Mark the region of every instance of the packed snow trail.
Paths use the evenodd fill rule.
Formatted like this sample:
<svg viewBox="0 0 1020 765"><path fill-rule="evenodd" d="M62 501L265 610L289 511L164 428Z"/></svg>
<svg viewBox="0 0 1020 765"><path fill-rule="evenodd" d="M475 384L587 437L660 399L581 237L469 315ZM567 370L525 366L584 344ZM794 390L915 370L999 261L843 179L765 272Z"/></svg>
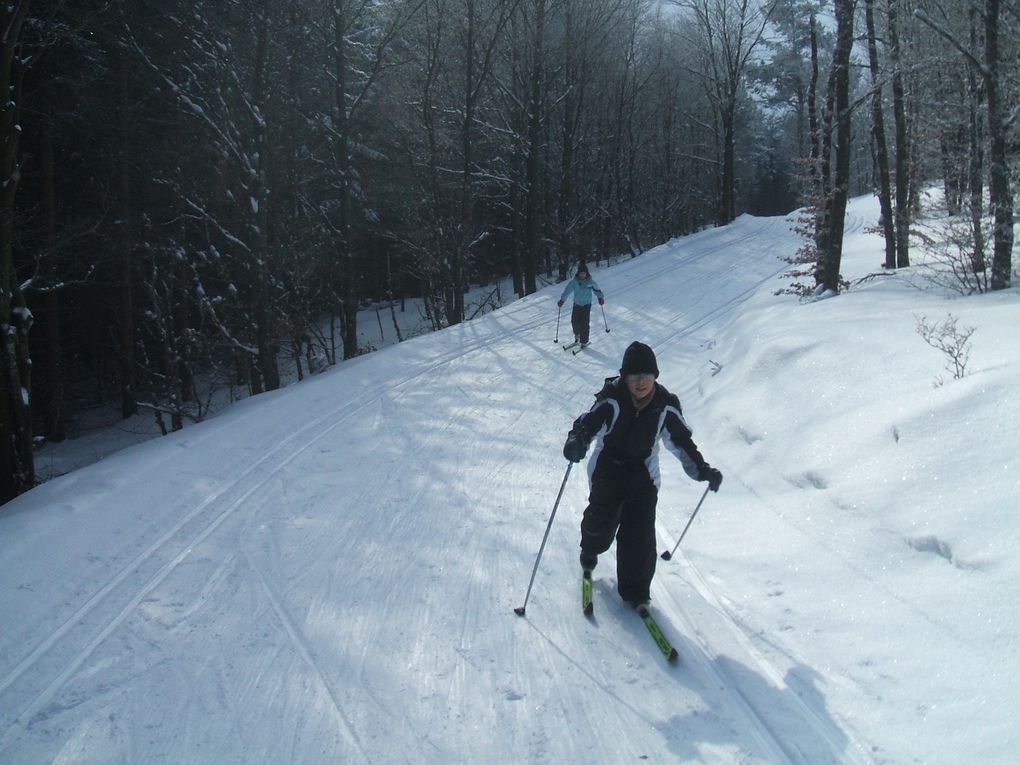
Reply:
<svg viewBox="0 0 1020 765"><path fill-rule="evenodd" d="M477 320L354 360L298 386L243 402L219 417L46 484L5 508L0 524L6 547L0 570L6 623L0 642L0 761L11 764L132 762L423 763L533 762L866 763L854 732L831 716L821 693L804 700L754 646L692 563L662 563L653 588L653 612L679 653L678 667L665 663L639 619L614 595L612 553L602 556L594 585L599 608L593 622L581 616L577 602L577 526L587 492L581 472L567 486L524 620L515 616L563 467L562 437L634 338L650 343L659 354L664 382L682 396L707 373L713 340L741 303L785 267L761 242L796 249L787 220L743 217L728 227L688 237L598 274L613 328L576 358L553 346L556 286ZM701 492L664 460L667 500L660 504L660 531L683 520L672 507ZM739 513L747 493L731 478L713 501L713 513ZM719 435L695 433L709 461L720 451Z"/></svg>

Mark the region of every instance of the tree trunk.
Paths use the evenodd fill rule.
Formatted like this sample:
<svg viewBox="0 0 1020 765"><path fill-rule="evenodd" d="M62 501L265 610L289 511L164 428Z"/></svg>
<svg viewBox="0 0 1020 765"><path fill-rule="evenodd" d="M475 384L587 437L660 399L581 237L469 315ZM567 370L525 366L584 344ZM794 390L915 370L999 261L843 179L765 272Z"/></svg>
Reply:
<svg viewBox="0 0 1020 765"><path fill-rule="evenodd" d="M526 293L525 284L525 257L523 200L525 196L523 187L525 175L524 169L525 161L523 154L515 143L515 147L511 150L510 167L511 176L509 197L510 217L511 261L511 271L515 294L519 297L524 297Z"/></svg>
<svg viewBox="0 0 1020 765"><path fill-rule="evenodd" d="M827 281L826 270L828 266L827 258L830 252L830 240L832 233L830 218L832 211L832 148L834 132L836 78L838 69L834 61L831 66L827 84L826 99L820 126L817 190L817 197L815 241L818 259L816 273L816 286L824 287Z"/></svg>
<svg viewBox="0 0 1020 765"><path fill-rule="evenodd" d="M558 273L562 279L574 259L572 235L572 203L574 191L574 174L575 138L577 126L577 119L582 101L578 91L583 91L583 84L579 78L574 45L568 45L565 52L564 73L564 87L567 93L564 97L561 127L561 170L557 203ZM574 27L574 0L566 0L564 38L571 41L576 33Z"/></svg>
<svg viewBox="0 0 1020 765"><path fill-rule="evenodd" d="M37 330L42 330L42 347L43 366L34 368L33 404L42 421L42 432L47 439L56 442L64 440L65 432L63 407L65 386L61 349L61 326L60 295L56 289L48 289L43 296L43 320ZM51 120L48 115L40 121L41 140L40 175L44 249L53 252L57 242L54 155Z"/></svg>
<svg viewBox="0 0 1020 765"><path fill-rule="evenodd" d="M828 216L829 231L826 250L822 255L821 286L826 290L838 293L840 286L840 271L846 207L848 199L851 138L851 112L849 98L849 63L853 40L853 0L835 0L834 7L837 23L836 43L833 59L833 82L836 131L834 173Z"/></svg>
<svg viewBox="0 0 1020 765"><path fill-rule="evenodd" d="M257 156L254 168L255 176L249 180L253 185L251 196L256 200L257 208L252 216L252 239L254 254L253 267L256 271L255 300L256 345L258 352L258 366L266 390L276 390L281 386L277 359L278 343L276 332L276 311L272 301L271 255L268 241L270 201L268 171L270 161L267 119L269 96L268 70L269 66L269 0L263 0L257 12L257 39L252 100L260 114L250 122Z"/></svg>
<svg viewBox="0 0 1020 765"><path fill-rule="evenodd" d="M463 114L461 124L461 172L459 229L452 250L452 270L453 305L448 308L449 324L461 323L465 318L464 297L467 287L465 276L466 263L468 255L467 248L473 236L473 229L471 193L471 170L473 158L472 129L475 105L476 0L467 0L465 21Z"/></svg>
<svg viewBox="0 0 1020 765"><path fill-rule="evenodd" d="M885 268L896 269L896 242L887 143L884 122L881 79L875 30L873 8L874 0L866 0L865 10L870 70L874 92L872 98L872 132L874 140L876 165L878 174L878 189L885 246Z"/></svg>
<svg viewBox="0 0 1020 765"><path fill-rule="evenodd" d="M888 0L888 17L889 51L892 67L892 84L896 143L895 166L895 193L896 203L895 218L897 267L906 267L910 265L909 248L909 232L911 223L910 200L911 178L910 153L901 56L899 40L899 24L897 4L898 0Z"/></svg>
<svg viewBox="0 0 1020 765"><path fill-rule="evenodd" d="M537 292L537 265L540 261L540 250L541 246L539 212L541 193L539 178L541 147L541 134L543 122L543 84L545 13L545 0L537 0L533 36L530 82L526 168L525 240L523 270L525 295Z"/></svg>
<svg viewBox="0 0 1020 765"><path fill-rule="evenodd" d="M127 65L119 46L114 45L118 102L117 115L119 152L117 172L118 178L120 269L120 325L118 334L120 367L119 383L120 391L121 417L125 419L138 414L138 408L135 393L135 345L133 279L133 215L130 177L131 139L130 112Z"/></svg>
<svg viewBox="0 0 1020 765"><path fill-rule="evenodd" d="M720 193L720 205L718 219L719 225L725 225L733 221L735 217L735 103L731 98L721 111L722 143L722 173Z"/></svg>
<svg viewBox="0 0 1020 765"><path fill-rule="evenodd" d="M985 273L987 267L985 249L985 234L982 222L984 215L984 161L981 137L983 133L979 107L980 99L978 82L974 67L967 66L966 71L968 108L970 125L969 134L968 169L968 203L973 241L972 265L975 274ZM976 18L977 10L971 7L968 13L970 28L970 46L972 50L977 50L978 31Z"/></svg>
<svg viewBox="0 0 1020 765"><path fill-rule="evenodd" d="M990 180L990 205L994 220L991 286L994 291L1008 288L1011 282L1014 217L1006 142L1007 125L1000 101L1003 84L1000 73L999 28L1000 0L985 0L985 86L988 117Z"/></svg>
<svg viewBox="0 0 1020 765"><path fill-rule="evenodd" d="M818 122L817 100L819 71L817 29L816 17L812 14L809 21L810 51L811 74L807 97L808 128L810 145L809 181L813 191L817 185L821 160L820 129ZM814 200L806 200L810 203Z"/></svg>
<svg viewBox="0 0 1020 765"><path fill-rule="evenodd" d="M0 93L4 94L5 102L0 108L0 502L5 502L32 486L35 482L31 432L29 358L27 342L30 317L16 276L13 259L13 216L15 195L20 177L19 144L20 132L18 114L22 91L21 85L22 67L15 61L18 37L28 9L28 0L6 3L0 10L0 28L5 30L0 40Z"/></svg>
<svg viewBox="0 0 1020 765"><path fill-rule="evenodd" d="M334 0L334 148L334 153L337 164L340 200L337 227L337 256L340 264L341 294L340 308L341 316L341 336L345 360L358 354L357 331L358 304L356 288L352 234L352 210L353 206L351 182L352 165L350 154L350 130L347 103L347 71L346 40L348 21L346 0Z"/></svg>

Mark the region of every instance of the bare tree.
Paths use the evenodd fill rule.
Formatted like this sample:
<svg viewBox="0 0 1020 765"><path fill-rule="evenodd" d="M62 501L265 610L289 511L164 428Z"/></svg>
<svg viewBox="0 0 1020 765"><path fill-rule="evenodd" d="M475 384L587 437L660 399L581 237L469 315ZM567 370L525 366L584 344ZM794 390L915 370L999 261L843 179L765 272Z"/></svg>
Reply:
<svg viewBox="0 0 1020 765"><path fill-rule="evenodd" d="M0 11L0 27L5 31L0 38L0 93L4 93L4 103L0 109L0 236L0 376L0 502L5 502L34 484L35 477L32 441L30 397L30 359L28 345L31 316L15 272L13 254L13 222L15 198L21 173L19 151L20 130L18 117L23 97L21 85L25 63L19 45L19 36L28 13L29 0L4 3Z"/></svg>
<svg viewBox="0 0 1020 765"><path fill-rule="evenodd" d="M189 40L178 61L169 64L156 60L138 43L135 50L177 98L183 110L199 131L212 163L207 175L169 174L160 181L174 194L195 230L205 232L208 247L218 255L212 259L195 252L203 265L194 269L197 300L228 347L245 355L248 380L254 393L279 387L277 323L280 282L267 243L270 200L268 175L270 126L267 116L273 91L269 82L275 23L268 0L250 4L234 2L190 14L171 15L168 21L181 26L181 38ZM189 235L177 237L178 246L188 250ZM217 299L231 308L211 309ZM221 32L226 25L232 30L227 36Z"/></svg>
<svg viewBox="0 0 1020 765"><path fill-rule="evenodd" d="M694 73L701 79L715 109L720 131L721 174L717 223L726 224L736 216L735 197L735 171L736 123L739 101L744 85L744 76L753 55L761 42L776 0L673 0L673 2L691 14L703 54L701 68Z"/></svg>
<svg viewBox="0 0 1020 765"><path fill-rule="evenodd" d="M875 0L865 0L865 9L869 64L872 82L872 134L874 142L875 161L878 178L878 194L881 212L881 221L885 244L885 266L889 269L896 269L896 237L895 233L887 139L886 135L883 106L883 77L879 62L876 29L874 19L874 8Z"/></svg>
<svg viewBox="0 0 1020 765"><path fill-rule="evenodd" d="M1017 116L1017 111L1006 109L1005 73L1002 68L1000 41L1002 4L1000 0L984 0L983 8L979 6L983 25L984 46L978 49L974 35L965 43L952 29L940 24L923 10L918 10L915 15L949 41L979 75L982 83L986 105L989 152L989 202L994 220L991 289L996 290L1009 288L1011 282L1014 233L1013 197L1007 147L1007 135Z"/></svg>
<svg viewBox="0 0 1020 765"><path fill-rule="evenodd" d="M368 110L376 95L376 86L382 74L391 63L390 57L398 43L401 32L423 4L423 0L397 0L385 3L376 3L369 0L328 0L319 27L324 35L324 47L329 53L325 78L330 82L331 108L321 121L328 135L334 170L329 181L333 192L324 204L323 215L333 233L333 244L337 268L335 276L339 286L341 324L344 358L358 355L357 318L360 297L355 212L356 205L364 206L363 185L353 157L357 153L368 152L368 148L359 137L362 113Z"/></svg>
<svg viewBox="0 0 1020 765"><path fill-rule="evenodd" d="M540 235L539 206L542 192L539 182L539 176L543 135L546 127L544 101L546 94L545 58L544 54L546 31L546 0L530 0L529 14L531 38L531 56L528 73L527 132L525 155L525 197L523 265L524 294L533 294L537 289L536 277L541 256L542 241Z"/></svg>
<svg viewBox="0 0 1020 765"><path fill-rule="evenodd" d="M837 29L831 76L833 104L833 112L835 117L834 172L831 194L827 200L825 248L819 252L819 261L817 275L818 288L838 294L840 287L840 271L846 208L849 192L849 164L851 137L851 108L849 94L849 73L850 55L853 43L854 0L834 0Z"/></svg>
<svg viewBox="0 0 1020 765"><path fill-rule="evenodd" d="M894 160L896 256L899 268L909 266L909 234L911 218L910 206L912 177L910 162L911 154L904 88L905 77L902 53L900 47L900 19L898 11L898 0L886 0L889 46L889 54L892 70L893 113L894 117L896 150Z"/></svg>
<svg viewBox="0 0 1020 765"><path fill-rule="evenodd" d="M460 147L461 159L460 172L458 236L453 253L453 309L449 317L451 325L465 319L464 296L467 289L467 266L471 257L470 248L484 235L476 221L474 192L477 187L475 180L477 176L475 138L478 128L480 102L495 62L498 43L502 42L504 32L521 0L497 0L488 4L477 0L463 0L465 14L460 36L461 57L463 62L460 131Z"/></svg>

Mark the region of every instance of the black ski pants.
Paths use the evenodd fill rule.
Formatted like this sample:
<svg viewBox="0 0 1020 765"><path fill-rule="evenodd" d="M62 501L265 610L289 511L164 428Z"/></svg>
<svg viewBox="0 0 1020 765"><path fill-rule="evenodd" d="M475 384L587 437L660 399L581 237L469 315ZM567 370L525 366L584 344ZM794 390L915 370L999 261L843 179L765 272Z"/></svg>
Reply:
<svg viewBox="0 0 1020 765"><path fill-rule="evenodd" d="M591 304L583 305L574 303L571 314L571 324L574 335L578 338L581 343L587 344L589 341Z"/></svg>
<svg viewBox="0 0 1020 765"><path fill-rule="evenodd" d="M598 555L608 550L615 536L616 542L618 591L623 599L635 602L648 601L657 560L655 530L656 507L658 491L643 462L618 463L602 454L593 473L588 505L584 512L581 524L581 548L583 552Z"/></svg>

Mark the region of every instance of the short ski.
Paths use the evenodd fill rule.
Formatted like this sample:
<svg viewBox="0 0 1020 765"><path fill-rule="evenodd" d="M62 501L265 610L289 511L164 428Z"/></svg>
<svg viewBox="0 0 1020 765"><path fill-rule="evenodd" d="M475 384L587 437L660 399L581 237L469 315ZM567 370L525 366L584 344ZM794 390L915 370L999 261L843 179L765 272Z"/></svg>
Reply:
<svg viewBox="0 0 1020 765"><path fill-rule="evenodd" d="M642 604L637 606L637 611L642 620L655 641L659 649L668 661L674 661L678 658L678 654L676 650L665 636L658 624L649 611L647 605Z"/></svg>
<svg viewBox="0 0 1020 765"><path fill-rule="evenodd" d="M575 342L567 343L561 347L565 350L569 350L580 346L580 341L573 341Z"/></svg>
<svg viewBox="0 0 1020 765"><path fill-rule="evenodd" d="M581 343L571 351L573 355L576 355L586 348L588 347L589 343Z"/></svg>
<svg viewBox="0 0 1020 765"><path fill-rule="evenodd" d="M655 642L660 651L668 661L673 662L678 659L678 653L666 637L650 612L646 604L640 604L636 606L636 610ZM582 570L582 609L584 614L589 617L593 615L592 578L591 570Z"/></svg>

